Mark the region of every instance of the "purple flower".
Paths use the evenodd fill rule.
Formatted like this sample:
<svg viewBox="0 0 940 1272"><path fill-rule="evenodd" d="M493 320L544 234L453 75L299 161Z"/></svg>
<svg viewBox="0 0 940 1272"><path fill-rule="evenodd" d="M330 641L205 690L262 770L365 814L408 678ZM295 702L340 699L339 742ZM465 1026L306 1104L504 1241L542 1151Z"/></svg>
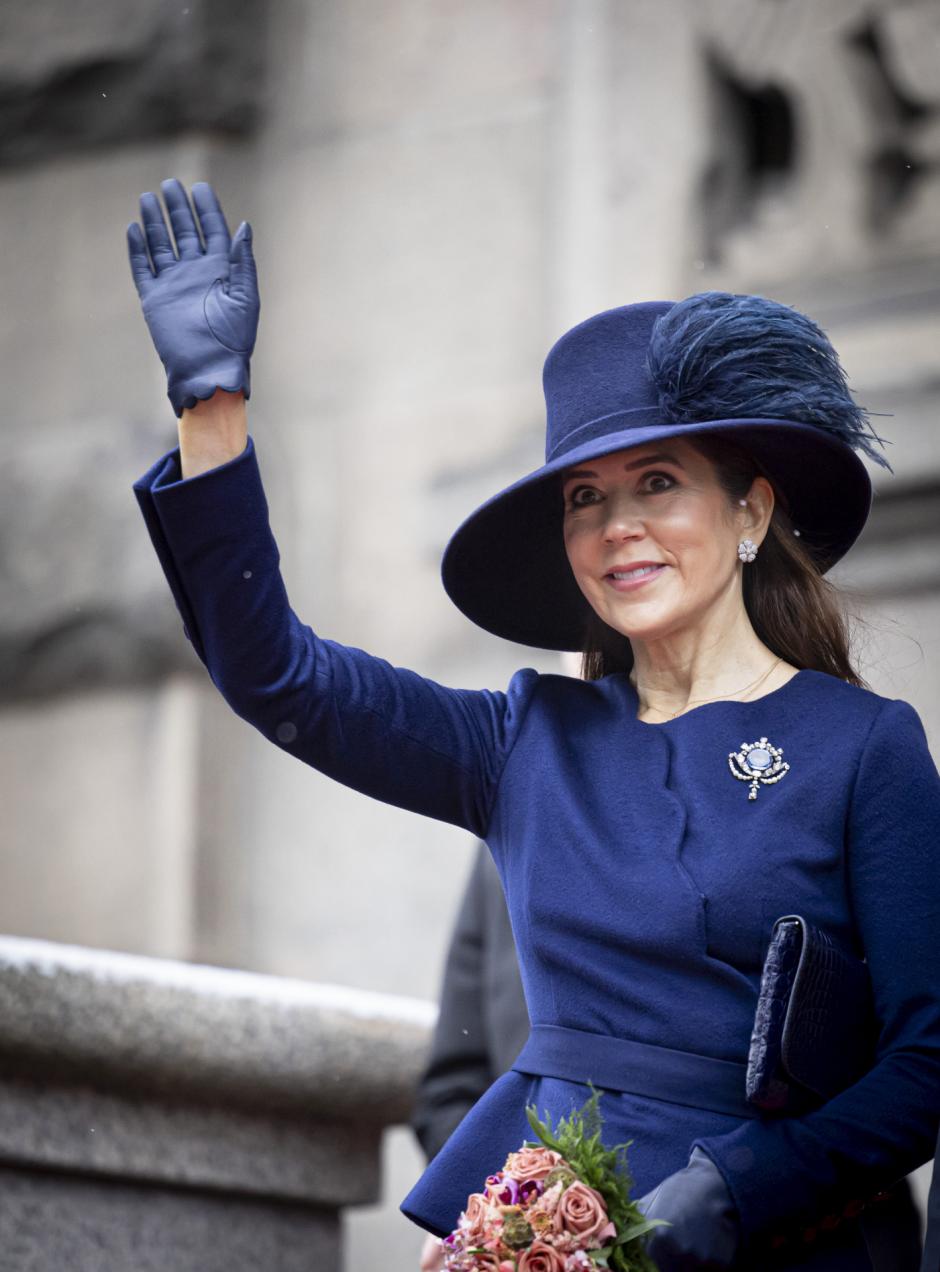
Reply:
<svg viewBox="0 0 940 1272"><path fill-rule="evenodd" d="M531 1179L523 1182L519 1188L518 1193L520 1202L525 1203L532 1199L535 1196L539 1196L544 1190L544 1182L540 1180L536 1180Z"/></svg>

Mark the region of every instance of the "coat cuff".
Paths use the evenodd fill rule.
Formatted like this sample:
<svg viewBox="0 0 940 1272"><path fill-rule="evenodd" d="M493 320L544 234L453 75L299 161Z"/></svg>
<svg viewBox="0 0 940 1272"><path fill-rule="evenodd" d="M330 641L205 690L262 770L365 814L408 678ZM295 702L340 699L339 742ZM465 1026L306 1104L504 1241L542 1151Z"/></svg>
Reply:
<svg viewBox="0 0 940 1272"><path fill-rule="evenodd" d="M808 1160L783 1118L776 1122L761 1123L750 1121L730 1133L693 1140L690 1151L699 1148L709 1156L720 1171L738 1212L744 1252L758 1248L788 1247L807 1239L817 1229L827 1229L859 1215L868 1203L881 1194L878 1183L859 1177L853 1183L839 1176L831 1162L827 1162L828 1171L821 1169L818 1157ZM788 1162L785 1173L781 1173L781 1160ZM882 1187L891 1186L896 1180L884 1180Z"/></svg>
<svg viewBox="0 0 940 1272"><path fill-rule="evenodd" d="M182 478L180 450L176 447L157 460L132 486L159 561L182 619L184 633L203 663L207 662L204 644L177 563L179 549L191 549L194 533L211 533L213 521L230 523L233 496L238 502L236 506L258 510L266 520L268 511L252 438L249 434L245 449L240 455L215 468L191 478ZM181 524L186 527L184 544L174 544L175 532Z"/></svg>

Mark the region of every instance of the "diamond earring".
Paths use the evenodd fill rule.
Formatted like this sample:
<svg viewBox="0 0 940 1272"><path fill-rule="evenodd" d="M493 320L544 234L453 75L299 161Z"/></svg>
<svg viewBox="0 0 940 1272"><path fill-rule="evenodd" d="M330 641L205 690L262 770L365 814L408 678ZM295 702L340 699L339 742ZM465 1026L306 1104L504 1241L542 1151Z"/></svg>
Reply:
<svg viewBox="0 0 940 1272"><path fill-rule="evenodd" d="M758 545L748 538L740 541L737 548L739 559L743 562L753 562L756 558L758 549Z"/></svg>

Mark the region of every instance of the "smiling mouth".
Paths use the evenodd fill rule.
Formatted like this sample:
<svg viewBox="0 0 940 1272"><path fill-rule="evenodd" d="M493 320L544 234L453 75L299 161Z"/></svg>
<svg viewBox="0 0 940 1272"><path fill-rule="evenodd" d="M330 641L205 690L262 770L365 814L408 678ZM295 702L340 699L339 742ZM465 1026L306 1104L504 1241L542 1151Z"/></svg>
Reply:
<svg viewBox="0 0 940 1272"><path fill-rule="evenodd" d="M658 565L649 565L640 567L627 571L611 571L605 576L617 580L630 580L646 576L657 572L665 567L660 564Z"/></svg>

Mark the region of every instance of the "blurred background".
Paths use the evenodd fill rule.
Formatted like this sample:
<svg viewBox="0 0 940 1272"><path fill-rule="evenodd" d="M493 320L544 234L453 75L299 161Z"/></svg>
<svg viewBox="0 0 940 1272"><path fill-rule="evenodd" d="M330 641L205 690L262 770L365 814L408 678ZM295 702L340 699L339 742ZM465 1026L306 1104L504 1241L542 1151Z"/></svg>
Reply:
<svg viewBox="0 0 940 1272"><path fill-rule="evenodd" d="M875 510L863 539L836 573L861 615L857 661L873 690L912 701L940 749L940 8L930 0L414 0L53 0L0 7L0 367L6 405L0 488L0 809L0 932L432 998L474 844L463 832L374 803L300 765L230 714L189 647L133 498L130 483L176 442L175 420L126 265L124 231L142 192L169 176L214 183L231 222L252 221L263 303L249 414L293 606L322 633L454 685L502 687L520 665L558 671L559 656L507 644L476 629L453 608L439 584L439 557L450 532L482 500L541 462L544 422L540 375L545 352L563 330L604 307L713 289L759 292L806 310L826 328L888 448L895 476L875 470ZM383 1204L346 1212L346 1267L415 1268L422 1234L396 1210L424 1164L408 1129L396 1127L385 1135Z"/></svg>

